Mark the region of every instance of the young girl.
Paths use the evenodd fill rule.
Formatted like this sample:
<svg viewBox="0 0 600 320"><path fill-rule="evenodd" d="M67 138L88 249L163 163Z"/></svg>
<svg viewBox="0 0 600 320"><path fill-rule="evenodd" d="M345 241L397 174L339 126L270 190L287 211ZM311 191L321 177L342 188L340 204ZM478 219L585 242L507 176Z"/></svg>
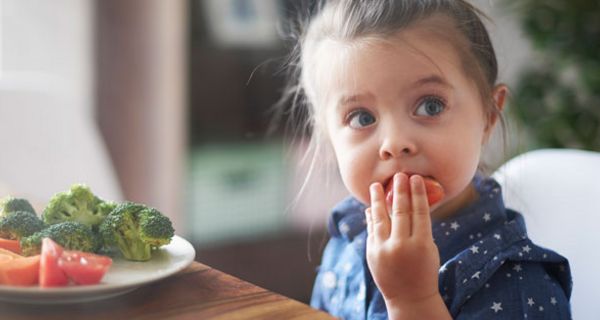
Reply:
<svg viewBox="0 0 600 320"><path fill-rule="evenodd" d="M570 319L571 279L567 260L555 252L537 246L527 237L523 216L503 206L500 187L494 180L479 173L481 150L501 118L507 87L496 83L497 65L494 51L478 10L464 0L332 0L320 4L300 39L297 63L297 93L306 99L313 145L318 152L332 150L344 184L352 195L334 208L329 225L331 238L325 250L316 280L311 305L344 319ZM428 194L443 194L442 200L428 199Z"/></svg>

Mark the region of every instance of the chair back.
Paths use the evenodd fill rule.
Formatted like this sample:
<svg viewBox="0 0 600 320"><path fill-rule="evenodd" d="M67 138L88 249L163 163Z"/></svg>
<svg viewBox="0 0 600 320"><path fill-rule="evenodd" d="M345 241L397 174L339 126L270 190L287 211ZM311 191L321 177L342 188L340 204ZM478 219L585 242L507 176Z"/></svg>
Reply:
<svg viewBox="0 0 600 320"><path fill-rule="evenodd" d="M600 304L597 300L600 296L600 276L598 267L600 263L600 249L595 246L600 244L600 153L568 149L543 149L525 153L509 161L496 171L493 176L503 188L503 194L506 206L522 213L526 221L529 237L538 245L549 248L563 255L569 260L574 283L571 299L572 310L574 319L591 319L600 315Z"/></svg>

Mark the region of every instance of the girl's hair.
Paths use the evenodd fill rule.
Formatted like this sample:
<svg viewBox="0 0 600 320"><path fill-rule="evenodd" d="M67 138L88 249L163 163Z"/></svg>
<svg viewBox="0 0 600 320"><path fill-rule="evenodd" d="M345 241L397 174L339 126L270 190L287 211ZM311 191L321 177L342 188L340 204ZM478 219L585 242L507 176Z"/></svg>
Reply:
<svg viewBox="0 0 600 320"><path fill-rule="evenodd" d="M351 43L356 40L385 39L428 18L442 17L446 23L431 26L431 30L452 41L454 48L458 51L464 70L477 86L487 115L496 114L499 118L504 129L504 120L492 97L492 93L497 80L498 69L495 52L481 17L487 18L485 14L464 0L317 0L312 7L306 8L290 31L296 43L287 62L290 80L278 107L285 106L291 123L296 125L295 135L311 135L309 150L313 155L309 171L313 168L324 145L323 129L318 120L319 99L314 81L315 65L318 60L317 53L319 43L325 40L332 40L342 43Z"/></svg>

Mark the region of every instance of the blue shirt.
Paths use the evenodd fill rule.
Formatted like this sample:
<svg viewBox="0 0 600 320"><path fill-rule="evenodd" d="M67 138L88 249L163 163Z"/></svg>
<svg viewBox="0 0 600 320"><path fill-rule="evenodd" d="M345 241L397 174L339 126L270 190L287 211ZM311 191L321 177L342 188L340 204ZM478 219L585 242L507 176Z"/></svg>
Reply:
<svg viewBox="0 0 600 320"><path fill-rule="evenodd" d="M479 195L475 202L447 219L432 222L433 236L440 253L439 290L453 319L571 319L569 300L572 284L568 260L555 252L536 245L528 238L523 217L518 213L504 207L500 186L491 178L477 177L472 181ZM330 218L328 228L331 237L325 249L315 282L311 302L312 306L344 319L388 319L384 301L370 274L365 257L366 225L364 214L365 205L353 198L347 198L335 207Z"/></svg>

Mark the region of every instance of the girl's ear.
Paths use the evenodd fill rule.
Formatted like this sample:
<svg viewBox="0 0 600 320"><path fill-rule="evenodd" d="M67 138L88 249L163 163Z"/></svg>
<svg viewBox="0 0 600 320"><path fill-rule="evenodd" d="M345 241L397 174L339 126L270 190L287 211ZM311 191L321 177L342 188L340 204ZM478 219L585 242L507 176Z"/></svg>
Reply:
<svg viewBox="0 0 600 320"><path fill-rule="evenodd" d="M492 92L492 96L495 110L489 113L485 130L484 138L482 142L483 143L487 142L504 108L506 97L508 93L508 87L503 84L499 84L494 87Z"/></svg>

